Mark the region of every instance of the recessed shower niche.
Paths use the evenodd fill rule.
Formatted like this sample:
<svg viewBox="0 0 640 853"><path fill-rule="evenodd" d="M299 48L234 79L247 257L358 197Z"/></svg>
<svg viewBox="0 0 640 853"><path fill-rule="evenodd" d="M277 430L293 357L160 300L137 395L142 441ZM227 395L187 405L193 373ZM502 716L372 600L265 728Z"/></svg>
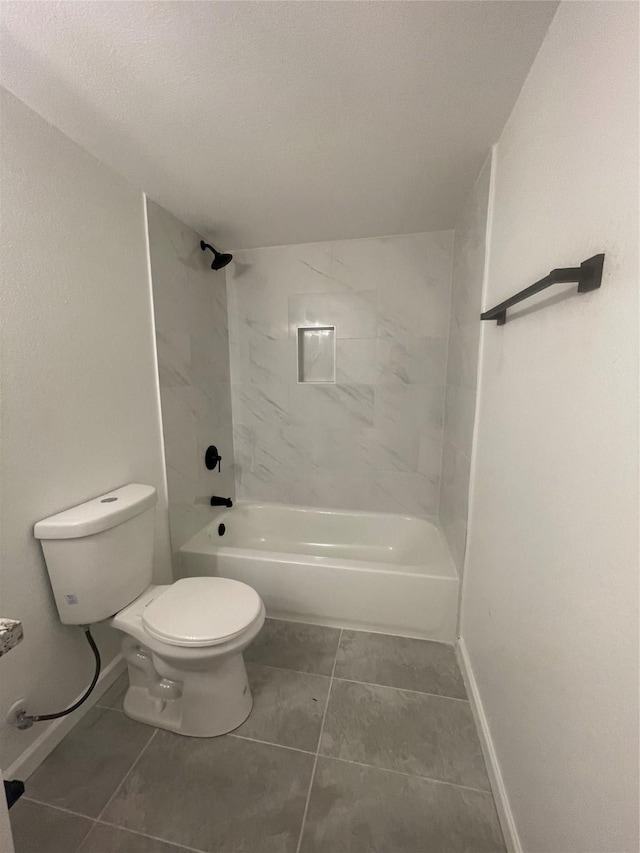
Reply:
<svg viewBox="0 0 640 853"><path fill-rule="evenodd" d="M336 355L335 332L335 326L317 326L313 327L298 327L297 335L298 383L335 383L336 372L335 367Z"/></svg>

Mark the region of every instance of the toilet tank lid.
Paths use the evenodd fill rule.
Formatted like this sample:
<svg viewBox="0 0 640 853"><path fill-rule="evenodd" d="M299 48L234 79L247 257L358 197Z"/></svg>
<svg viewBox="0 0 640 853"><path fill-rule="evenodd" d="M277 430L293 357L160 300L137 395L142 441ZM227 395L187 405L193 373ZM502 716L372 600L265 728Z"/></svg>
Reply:
<svg viewBox="0 0 640 853"><path fill-rule="evenodd" d="M78 538L95 534L116 526L140 514L155 505L157 499L155 487L139 484L129 484L35 523L34 534L37 539L57 539Z"/></svg>

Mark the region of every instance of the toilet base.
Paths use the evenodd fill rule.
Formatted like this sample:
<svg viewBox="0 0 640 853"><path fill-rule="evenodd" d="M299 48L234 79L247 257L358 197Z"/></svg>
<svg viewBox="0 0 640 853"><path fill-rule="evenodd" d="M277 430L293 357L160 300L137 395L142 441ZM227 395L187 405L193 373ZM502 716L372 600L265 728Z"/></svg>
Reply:
<svg viewBox="0 0 640 853"><path fill-rule="evenodd" d="M130 637L125 637L122 644L123 654L128 663L129 686L124 699L124 712L128 717L143 723L191 737L213 737L225 734L235 729L245 721L251 712L253 702L241 651L218 658L208 669L193 671L178 669L157 657L153 652Z"/></svg>

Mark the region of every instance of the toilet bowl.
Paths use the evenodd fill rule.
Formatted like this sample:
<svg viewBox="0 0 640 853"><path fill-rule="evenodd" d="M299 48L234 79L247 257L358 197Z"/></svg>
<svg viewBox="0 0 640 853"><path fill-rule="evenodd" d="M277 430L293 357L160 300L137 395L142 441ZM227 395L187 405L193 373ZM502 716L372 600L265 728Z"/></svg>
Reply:
<svg viewBox="0 0 640 853"><path fill-rule="evenodd" d="M124 699L124 712L133 719L189 736L206 737L221 735L238 727L248 716L252 707L252 697L246 674L242 653L262 628L265 618L265 608L258 594L246 584L223 578L184 578L171 585L152 586L110 620L111 625L126 635L122 643L122 652L128 666L129 686Z"/></svg>
<svg viewBox="0 0 640 853"><path fill-rule="evenodd" d="M208 737L224 734L239 726L251 712L252 700L241 653L260 631L266 617L263 603L256 591L241 582L219 577L186 578L169 585L152 585L156 491L150 485L130 484L37 522L33 534L40 539L60 619L66 625L89 625L103 620L125 634L121 648L128 665L130 685L124 700L124 713L137 720L189 736Z"/></svg>

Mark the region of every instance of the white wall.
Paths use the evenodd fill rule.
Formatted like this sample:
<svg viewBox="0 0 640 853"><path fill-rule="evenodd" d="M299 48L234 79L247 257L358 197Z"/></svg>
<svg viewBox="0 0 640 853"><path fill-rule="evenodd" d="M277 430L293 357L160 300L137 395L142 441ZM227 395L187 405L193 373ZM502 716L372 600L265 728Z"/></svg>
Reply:
<svg viewBox="0 0 640 853"><path fill-rule="evenodd" d="M427 515L438 513L447 338L451 282L452 231L323 243L241 251L228 269L234 433L238 493L240 498ZM297 384L296 334L299 325L336 325L336 383L323 385Z"/></svg>
<svg viewBox="0 0 640 853"><path fill-rule="evenodd" d="M211 253L200 249L201 236L147 198L147 214L164 440L167 473L172 551L174 555L174 568L178 569L177 552L180 546L209 522L214 515L209 502L212 495L235 498L234 463L225 272L210 270ZM222 459L220 472L207 470L203 460L208 445L215 445Z"/></svg>
<svg viewBox="0 0 640 853"><path fill-rule="evenodd" d="M459 574L463 574L467 526L470 471L475 413L480 331L479 319L484 276L487 220L491 171L491 156L485 163L456 223L454 243L451 306L449 326L443 440L443 452L440 493L440 522Z"/></svg>
<svg viewBox="0 0 640 853"><path fill-rule="evenodd" d="M0 762L6 770L43 731L44 723L22 733L4 724L5 711L19 698L26 698L30 712L47 712L63 708L80 694L92 675L93 661L80 629L63 626L58 620L39 543L31 535L34 521L130 481L153 484L159 491L156 546L156 579L170 578L167 518L142 194L6 92L2 91L2 436L0 480L2 507L2 556L0 586L2 615L23 620L25 639L0 661ZM119 650L118 634L99 628L95 633L106 665Z"/></svg>
<svg viewBox="0 0 640 853"><path fill-rule="evenodd" d="M558 287L510 314L504 327L483 323L478 417L461 632L473 669L523 849L537 853L614 853L638 851L638 194L638 6L634 3L562 3L497 147L497 165L485 308L491 306L559 266L575 265L599 252L607 253L602 289L585 295L575 294L575 285Z"/></svg>

